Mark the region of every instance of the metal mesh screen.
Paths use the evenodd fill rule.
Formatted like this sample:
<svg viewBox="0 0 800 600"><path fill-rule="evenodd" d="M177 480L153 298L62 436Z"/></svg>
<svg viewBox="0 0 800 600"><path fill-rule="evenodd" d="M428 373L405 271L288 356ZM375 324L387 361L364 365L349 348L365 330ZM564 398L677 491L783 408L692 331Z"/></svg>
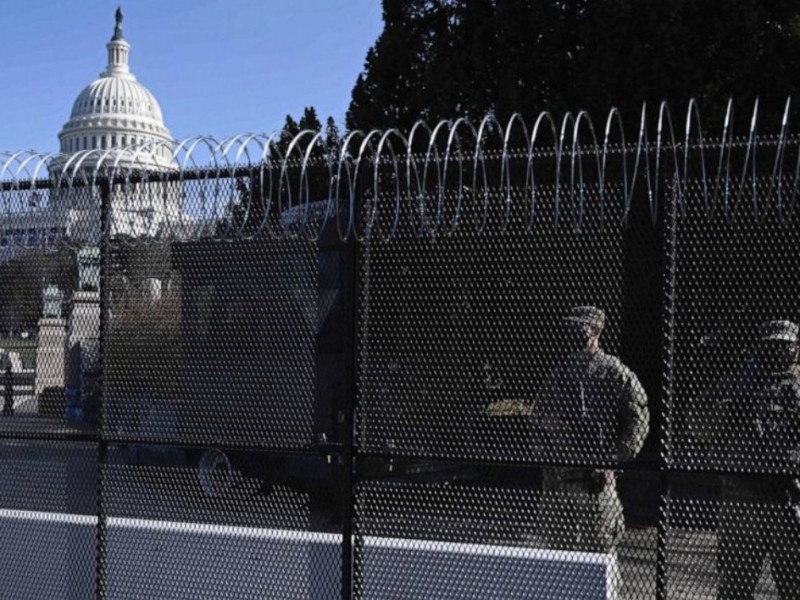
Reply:
<svg viewBox="0 0 800 600"><path fill-rule="evenodd" d="M658 476L629 478L637 492L625 495L625 478L608 467L638 456L649 430L650 405L640 379L617 357L642 343L638 318L622 295L629 288L624 194L621 189L600 191L587 185L578 193L559 196L554 186L541 185L536 221L527 220L519 209L503 213L503 190L493 189L485 227L465 208L458 230L420 235L417 224L402 220L390 242L375 235L365 241L361 255L361 351L357 446L371 479L357 488L355 593L362 598L492 597L515 598L591 598L650 597L656 592L658 516L646 506L658 506ZM509 191L515 206L523 205L526 193L522 185ZM520 462L538 466L523 471L499 464ZM440 458L458 459L459 463L437 463Z"/></svg>
<svg viewBox="0 0 800 600"><path fill-rule="evenodd" d="M346 278L342 264L346 246L290 235L276 240L264 235L231 239L221 216L213 226L169 242L115 239L109 249L110 309L103 434L114 440L104 472L104 506L107 512L105 586L108 597L336 598L342 595L343 510L341 450L335 446L340 436L347 324L343 321ZM205 210L198 182L185 186L186 210Z"/></svg>
<svg viewBox="0 0 800 600"><path fill-rule="evenodd" d="M95 444L33 441L27 442L3 440L0 444L0 556L3 566L3 575L0 579L0 596L30 600L46 598L69 600L91 597L94 593L95 581L97 448Z"/></svg>
<svg viewBox="0 0 800 600"><path fill-rule="evenodd" d="M212 597L217 598L336 598L340 595L341 524L332 504L323 502L334 490L334 468L321 457L284 457L254 452L228 452L227 457L233 463L230 469L216 468L205 474L197 472L196 459L205 453L218 451L191 447L131 446L111 448L108 465L104 470L104 499L108 516L106 551L106 589L110 598L158 598ZM296 469L312 472L316 478L312 483L297 476Z"/></svg>
<svg viewBox="0 0 800 600"><path fill-rule="evenodd" d="M701 177L688 181L684 198L672 197L677 206L674 236L674 361L672 402L667 408L671 427L665 431L667 455L675 466L687 469L719 472L717 477L696 477L678 485L669 502L668 570L670 597L747 598L792 598L800 588L796 567L800 545L800 382L795 345L798 316L798 231L792 195L785 193L792 185L791 179L747 163L747 154L741 149L730 156L734 170L744 165L747 175L736 185L709 190Z"/></svg>
<svg viewBox="0 0 800 600"><path fill-rule="evenodd" d="M61 176L49 157L9 157L0 170L0 536L3 542L0 596L14 598L651 598L795 598L800 557L800 289L796 198L800 185L798 142L783 130L779 138L703 140L690 104L685 144L679 143L660 107L656 140L613 144L613 110L601 145L583 113L551 127L553 147L541 140L550 115L542 114L531 133L515 117L505 130L489 116L476 131L462 121L412 131L353 133L338 148L316 148L307 131L294 141L253 136L211 146L207 170L184 144L180 163L160 172L103 166L105 156ZM19 173L38 159L55 177L22 181ZM263 157L259 164L242 164L244 154Z"/></svg>
<svg viewBox="0 0 800 600"><path fill-rule="evenodd" d="M461 473L460 481L446 483L430 477L411 483L397 480L367 483L357 489L357 511L356 590L361 598L493 597L514 598L564 598L651 597L655 590L655 528L624 526L621 505L615 490L600 498L581 487L540 490L536 470L506 472L473 468ZM608 554L611 543L618 550Z"/></svg>
<svg viewBox="0 0 800 600"><path fill-rule="evenodd" d="M796 413L799 407L797 378L789 364L781 365L767 337L781 337L780 324L773 333L763 330L771 322L797 322L800 312L797 244L800 240L795 212L780 213L767 194L771 179L758 179L753 200L762 206L762 214L755 214L750 198L724 210L721 205L711 214L705 213L700 186L693 186L686 202L686 213L678 218L675 245L675 265L674 460L681 466L794 473L800 465L800 456L795 456L800 435Z"/></svg>
<svg viewBox="0 0 800 600"><path fill-rule="evenodd" d="M685 487L669 501L668 567L670 598L792 598L800 587L796 567L798 559L798 525L787 504L769 501L755 496L747 497L724 491L717 500L687 493Z"/></svg>
<svg viewBox="0 0 800 600"><path fill-rule="evenodd" d="M62 223L44 220L41 212L51 203L67 201L75 208L90 204L95 196L91 189L2 192L0 200L6 207L16 206L16 211L2 215L2 238L0 242L0 344L3 366L3 414L7 417L0 422L0 430L12 435L56 437L68 432L77 435L90 433L98 421L99 399L98 379L99 297L96 274L99 256L87 248L84 242L89 233L82 219L65 219ZM80 277L81 264L88 265Z"/></svg>
<svg viewBox="0 0 800 600"><path fill-rule="evenodd" d="M116 244L113 249L112 292L106 407L108 434L187 442L206 442L278 447L305 447L317 441L314 420L316 382L314 378L317 336L329 305L324 307L318 284L317 248L313 243L294 240L257 240L226 243L210 239L166 244Z"/></svg>
<svg viewBox="0 0 800 600"><path fill-rule="evenodd" d="M547 209L532 232L520 218L503 231L499 225L481 234L464 225L465 231L432 239L419 239L409 227L388 243L373 238L365 245L361 261L363 285L360 309L363 328L359 425L360 449L394 454L481 458L530 459L583 462L615 460L614 450L603 437L567 439L581 428L580 419L604 420L609 431L617 427L615 409L602 403L600 390L580 390L561 389L557 380L579 366L569 362L576 347L570 345L570 314L574 307L593 305L605 313L601 344L609 359L600 369L607 374L616 369L622 327L622 202L618 196L607 195L603 215L597 194L588 194L580 226L567 211L554 222ZM545 435L542 425L546 419L562 421L571 433L560 437ZM556 397L560 392L571 399L561 404Z"/></svg>

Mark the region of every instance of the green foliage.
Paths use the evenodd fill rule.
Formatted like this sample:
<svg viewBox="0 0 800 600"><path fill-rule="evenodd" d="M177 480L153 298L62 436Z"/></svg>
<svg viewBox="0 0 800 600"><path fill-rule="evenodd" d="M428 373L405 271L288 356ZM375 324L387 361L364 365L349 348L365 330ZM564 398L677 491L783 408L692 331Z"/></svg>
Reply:
<svg viewBox="0 0 800 600"><path fill-rule="evenodd" d="M230 205L226 219L217 226L218 235L231 235L233 231L249 237L269 229L280 228L280 215L286 208L310 201L326 200L330 189L330 179L335 168L341 142L341 134L332 116L327 118L324 130L314 107L306 107L299 121L287 114L282 131L270 148L270 161L254 167L250 175L238 178L235 183L239 200ZM307 159L306 179L302 185L299 180L302 162ZM322 132L322 136L311 146L316 132ZM281 169L285 158L289 167L284 174ZM299 189L305 190L302 197L296 197ZM309 132L300 137L293 146L292 142L303 132ZM283 176L283 185L278 185ZM289 189L295 196L289 196Z"/></svg>
<svg viewBox="0 0 800 600"><path fill-rule="evenodd" d="M0 281L5 282L0 288L0 333L4 336L14 335L24 331L35 331L42 314L43 303L42 292L46 285L55 284L64 292L67 299L72 290L77 286L77 264L74 252L66 249L55 252L38 248L16 250L11 258L0 263Z"/></svg>
<svg viewBox="0 0 800 600"><path fill-rule="evenodd" d="M163 290L160 299L142 297L122 303L112 302L111 329L109 340L108 389L116 398L133 399L148 397L169 398L180 398L179 382L181 359L181 339L180 335L181 319L180 291L174 283L169 289Z"/></svg>
<svg viewBox="0 0 800 600"><path fill-rule="evenodd" d="M654 105L664 99L678 107L694 97L713 112L721 110L732 95L738 103L737 114L748 114L756 97L760 97L764 122L778 125L786 96L796 94L800 69L800 4L786 0L729 0L724 3L707 0L413 0L384 0L384 30L366 56L364 71L357 79L347 117L348 130L397 127L408 129L420 117L431 121L463 114L477 118L492 110L503 120L515 112L533 116L542 110L560 111L585 109L602 120L611 106L618 106L635 128L643 100Z"/></svg>
<svg viewBox="0 0 800 600"><path fill-rule="evenodd" d="M151 278L162 281L162 290L179 284L179 274L172 264L170 243L143 244L134 238L119 235L114 238L110 249L111 275L111 290L112 300L116 306L126 306L132 302L138 302L150 295L151 291L149 287Z"/></svg>
<svg viewBox="0 0 800 600"><path fill-rule="evenodd" d="M179 386L181 342L181 278L171 259L171 245L164 243L143 244L117 236L111 249L111 324L109 340L108 388L115 397L128 400L146 398L179 398ZM160 295L154 295L151 286L152 279L160 280Z"/></svg>

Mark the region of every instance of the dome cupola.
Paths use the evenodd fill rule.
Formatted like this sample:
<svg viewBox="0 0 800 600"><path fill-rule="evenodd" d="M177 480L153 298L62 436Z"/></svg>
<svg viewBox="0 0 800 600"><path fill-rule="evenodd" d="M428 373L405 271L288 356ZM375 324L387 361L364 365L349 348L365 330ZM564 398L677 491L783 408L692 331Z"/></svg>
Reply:
<svg viewBox="0 0 800 600"><path fill-rule="evenodd" d="M115 16L115 28L113 38L107 43L108 57L108 65L106 71L102 72L100 77L111 77L113 76L134 78L130 71L128 64L128 57L130 49L130 45L124 38L122 32L122 25L123 17L120 6L118 7Z"/></svg>

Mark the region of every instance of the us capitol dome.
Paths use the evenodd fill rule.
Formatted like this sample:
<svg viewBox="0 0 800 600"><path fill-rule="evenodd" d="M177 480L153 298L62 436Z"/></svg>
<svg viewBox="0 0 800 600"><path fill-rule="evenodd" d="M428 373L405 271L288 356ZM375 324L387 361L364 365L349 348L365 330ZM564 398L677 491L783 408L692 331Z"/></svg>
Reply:
<svg viewBox="0 0 800 600"><path fill-rule="evenodd" d="M124 176L127 171L148 170L148 182L112 186L111 195L111 232L112 236L155 237L180 234L189 225L189 218L181 210L181 188L179 183L159 181L158 174L178 170L173 155L174 140L165 124L160 106L153 94L136 79L129 66L130 45L123 35L123 14L117 9L114 33L107 45L108 63L102 74L79 93L73 104L70 116L58 135L61 153L49 166L51 177L88 181L98 165L116 166L118 176ZM96 244L100 234L99 196L86 187L53 190L47 198L37 199L25 217L26 223L11 223L8 218L0 218L4 241L9 236L40 240L44 236L49 239L64 237L76 243Z"/></svg>
<svg viewBox="0 0 800 600"><path fill-rule="evenodd" d="M130 156L138 149L139 161L146 160L148 169L173 169L171 148L173 140L164 122L160 106L151 92L136 80L129 66L130 43L123 37L121 9L117 9L115 32L107 44L108 64L99 77L80 92L73 105L70 117L59 134L61 153L71 154L86 150L127 149ZM88 167L94 167L99 157L91 154L84 163Z"/></svg>

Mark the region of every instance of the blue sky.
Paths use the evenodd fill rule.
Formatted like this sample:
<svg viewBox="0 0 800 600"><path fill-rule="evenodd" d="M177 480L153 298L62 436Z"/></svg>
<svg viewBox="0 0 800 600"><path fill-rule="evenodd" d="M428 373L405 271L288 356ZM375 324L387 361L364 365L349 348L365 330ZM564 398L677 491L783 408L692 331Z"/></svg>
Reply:
<svg viewBox="0 0 800 600"><path fill-rule="evenodd" d="M342 125L355 79L362 69L367 50L382 30L380 0L130 0L123 4L125 37L131 44L131 67L136 77L158 98L167 124L176 140L200 133L224 136L241 132L271 131L281 126L287 113L299 117L304 106L315 105L322 120L330 114ZM75 97L104 69L107 61L105 44L113 34L116 0L0 1L0 150L34 149L47 152L57 148L57 133L68 118Z"/></svg>

